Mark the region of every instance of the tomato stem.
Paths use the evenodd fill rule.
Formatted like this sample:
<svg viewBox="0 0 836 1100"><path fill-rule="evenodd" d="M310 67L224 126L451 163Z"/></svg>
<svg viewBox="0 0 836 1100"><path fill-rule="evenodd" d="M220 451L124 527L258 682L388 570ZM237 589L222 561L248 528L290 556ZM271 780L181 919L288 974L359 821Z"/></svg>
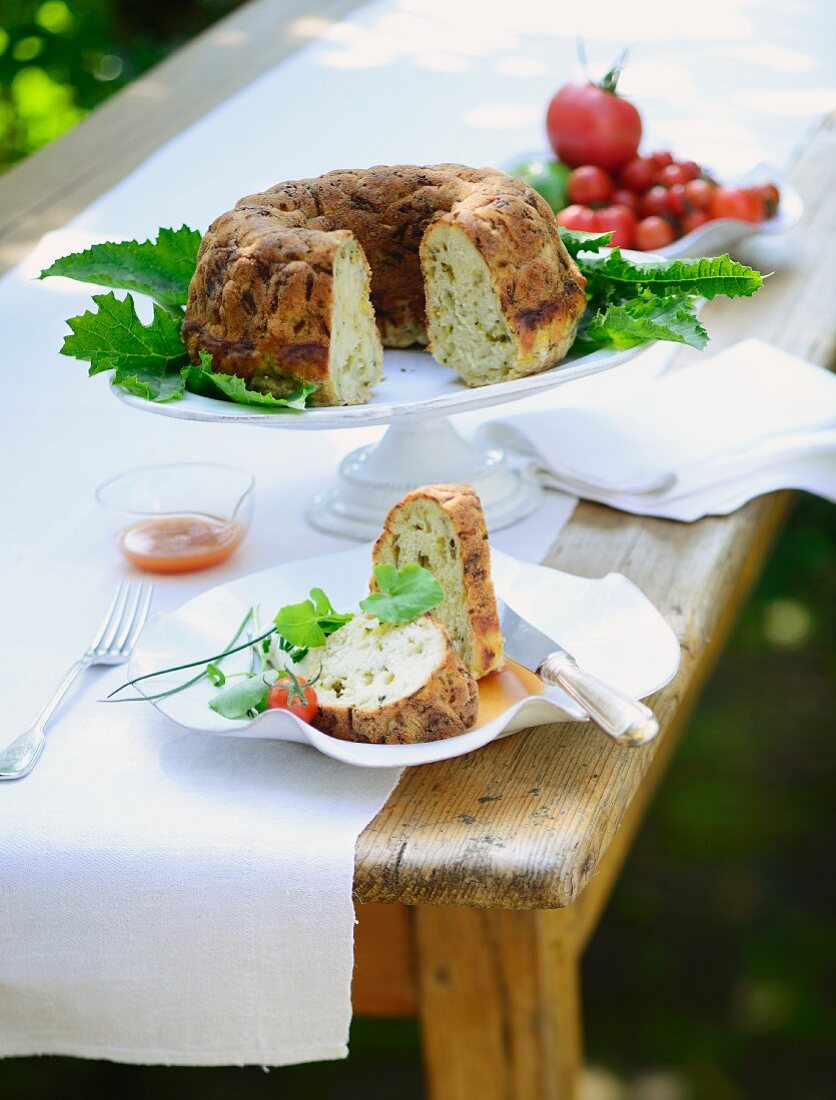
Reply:
<svg viewBox="0 0 836 1100"><path fill-rule="evenodd" d="M587 55L584 40L579 36L577 40L577 51L583 73L588 82L598 88L613 95L617 95L617 84L629 58L629 48L625 47L610 68L599 81L594 81L590 74Z"/></svg>

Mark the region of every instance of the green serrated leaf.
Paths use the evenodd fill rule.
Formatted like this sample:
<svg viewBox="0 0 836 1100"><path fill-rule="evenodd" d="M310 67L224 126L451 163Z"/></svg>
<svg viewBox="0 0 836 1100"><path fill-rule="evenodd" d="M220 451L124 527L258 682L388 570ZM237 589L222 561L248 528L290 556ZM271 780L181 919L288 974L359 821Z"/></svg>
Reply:
<svg viewBox="0 0 836 1100"><path fill-rule="evenodd" d="M701 349L708 343L708 335L694 313L693 300L683 295L657 296L649 292L619 303L611 304L595 313L591 313L583 319L573 350L581 354L587 354L604 348L625 349L650 341L657 340L683 343Z"/></svg>
<svg viewBox="0 0 836 1100"><path fill-rule="evenodd" d="M181 371L158 371L154 368L137 369L129 367L117 367L114 374L114 382L122 389L129 393L157 403L163 403L181 398L185 391L185 382Z"/></svg>
<svg viewBox="0 0 836 1100"><path fill-rule="evenodd" d="M94 245L87 250L62 257L41 272L40 277L61 276L116 289L123 289L145 294L166 308L185 306L187 300L189 283L195 270L201 237L199 232L184 225L179 229L161 228L155 240L110 242Z"/></svg>
<svg viewBox="0 0 836 1100"><path fill-rule="evenodd" d="M130 294L121 300L111 293L92 296L97 309L67 320L72 334L65 337L61 353L88 362L90 375L112 370L116 372L115 381L129 391L152 400L166 401L181 395L184 385L181 370L188 360L180 334L180 322L155 304L152 323L144 325L137 315L133 299Z"/></svg>
<svg viewBox="0 0 836 1100"><path fill-rule="evenodd" d="M211 368L211 357L200 351L201 365L190 365L184 373L186 389L202 396L231 401L240 404L258 408L263 411L288 412L305 410L308 399L316 387L306 382L301 382L296 389L285 397L277 397L248 389L244 380L237 376L214 372Z"/></svg>
<svg viewBox="0 0 836 1100"><path fill-rule="evenodd" d="M433 574L418 564L412 563L398 569L390 564L375 565L375 576L379 590L372 593L360 602L360 608L384 622L399 623L410 622L436 607L444 598L443 589Z"/></svg>
<svg viewBox="0 0 836 1100"><path fill-rule="evenodd" d="M612 236L612 232L596 233L574 230L559 226L558 231L565 248L573 258L577 258L578 254L582 251L595 253L600 252L602 248L609 246Z"/></svg>
<svg viewBox="0 0 836 1100"><path fill-rule="evenodd" d="M578 262L582 272L594 287L603 285L606 290L630 297L641 287L662 295L674 293L691 294L710 299L720 295L728 297L750 296L763 286L760 273L726 256L691 260L639 263L626 259L618 247L605 257L581 257Z"/></svg>

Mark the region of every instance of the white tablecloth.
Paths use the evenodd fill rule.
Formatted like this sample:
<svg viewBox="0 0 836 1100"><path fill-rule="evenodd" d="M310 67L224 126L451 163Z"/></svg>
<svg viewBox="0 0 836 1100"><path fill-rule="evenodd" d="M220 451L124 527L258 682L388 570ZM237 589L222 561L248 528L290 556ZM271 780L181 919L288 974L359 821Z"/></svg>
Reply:
<svg viewBox="0 0 836 1100"><path fill-rule="evenodd" d="M96 484L120 470L151 461L220 459L256 470L258 488L255 526L238 555L211 573L167 580L159 585L157 607L171 608L211 582L341 544L304 527L302 499L329 480L341 455L378 434L373 430L313 434L265 432L175 422L130 411L111 398L104 378L88 382L81 364L58 356L64 318L84 310L90 291L61 281L31 281L48 259L96 239L151 235L159 225L204 225L239 197L277 180L383 161L503 163L519 151L541 147L541 111L550 91L574 72L574 35L584 33L596 67L603 71L625 40L636 45L622 88L641 100L652 145L673 143L680 152L731 171L764 157L783 162L817 113L826 109L830 72L818 19L785 5L711 0L697 20L687 11L642 12L618 4L578 7L525 0L486 11L484 3L407 0L364 7L169 144L61 232L49 236L0 286L4 336L1 456L5 536L0 545L1 667L4 671L3 738L20 731L95 627L116 580L126 573L91 499ZM0 787L0 1054L65 1053L141 1062L281 1064L345 1054L352 955L351 885L355 837L386 799L397 776L345 769L298 746L207 740L171 729L149 709L100 709L95 702L118 676L91 673L54 725L46 754L31 778ZM533 558L541 558L572 505L552 496L547 509L496 543Z"/></svg>

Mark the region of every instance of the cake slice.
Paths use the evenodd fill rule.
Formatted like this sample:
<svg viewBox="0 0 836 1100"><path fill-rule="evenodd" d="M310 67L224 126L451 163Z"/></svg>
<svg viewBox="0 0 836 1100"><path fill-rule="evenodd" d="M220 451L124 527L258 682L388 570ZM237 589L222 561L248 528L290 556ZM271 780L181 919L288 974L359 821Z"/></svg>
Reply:
<svg viewBox="0 0 836 1100"><path fill-rule="evenodd" d="M427 615L407 623L383 623L368 613L360 613L329 637L325 646L309 652L293 670L315 684L319 708L314 724L325 733L346 740L369 743L406 744L443 739L462 733L475 723L478 710L478 686L465 668L444 627Z"/></svg>
<svg viewBox="0 0 836 1100"><path fill-rule="evenodd" d="M477 679L503 666L503 645L491 573L489 544L485 518L478 495L470 485L428 485L410 492L389 513L373 552L374 564L387 563L399 568L415 562L432 572L444 590L444 600L431 614L444 625L466 668Z"/></svg>

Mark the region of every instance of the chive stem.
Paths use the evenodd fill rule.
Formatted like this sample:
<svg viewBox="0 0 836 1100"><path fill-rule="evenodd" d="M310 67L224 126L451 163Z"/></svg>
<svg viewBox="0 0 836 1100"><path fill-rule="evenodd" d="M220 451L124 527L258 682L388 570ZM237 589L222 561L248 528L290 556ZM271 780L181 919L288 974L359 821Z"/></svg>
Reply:
<svg viewBox="0 0 836 1100"><path fill-rule="evenodd" d="M254 614L251 606L226 648L220 653L213 656L164 669L137 677L124 683L112 691L107 697L107 701L121 701L111 698L126 688L148 679L218 661L234 653L238 652L258 643L273 634L277 628L274 627L256 639L251 639L239 646L235 645ZM170 694L190 686L206 674L202 671L200 675L174 689L157 696L141 696L136 698L148 700Z"/></svg>

